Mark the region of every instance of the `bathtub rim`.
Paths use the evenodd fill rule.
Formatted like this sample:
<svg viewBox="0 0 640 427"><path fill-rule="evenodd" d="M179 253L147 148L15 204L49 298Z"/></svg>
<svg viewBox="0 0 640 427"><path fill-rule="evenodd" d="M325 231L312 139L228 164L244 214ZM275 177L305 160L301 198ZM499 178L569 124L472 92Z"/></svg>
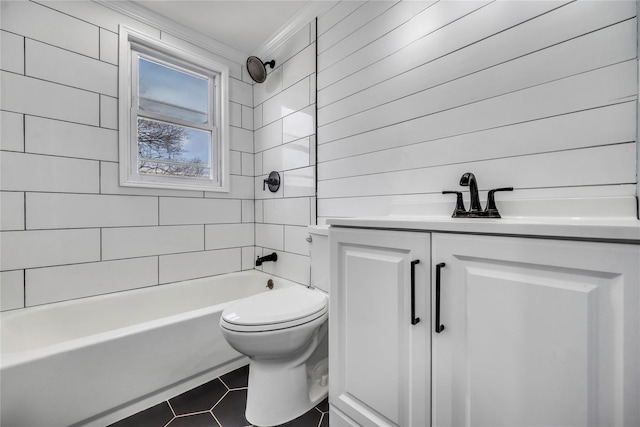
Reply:
<svg viewBox="0 0 640 427"><path fill-rule="evenodd" d="M49 357L53 355L68 352L78 348L91 346L129 336L144 331L148 331L161 328L174 323L187 321L223 310L233 302L246 297L241 297L209 306L178 313L125 326L67 340L39 347L15 351L5 352L0 340L0 371ZM187 280L165 284L133 289L126 291L105 294L24 308L30 312L37 311L47 311L53 304L57 308L67 305L74 305L79 304L88 299L95 300L109 296L116 296L126 294L137 294L158 290L163 286L180 286L190 282L203 281L214 279L221 279L227 276L252 276L277 279L278 287L286 287L295 285L304 286L290 280L256 270L246 270L239 272L227 273L219 275ZM12 310L6 314L29 315L24 311L16 311Z"/></svg>

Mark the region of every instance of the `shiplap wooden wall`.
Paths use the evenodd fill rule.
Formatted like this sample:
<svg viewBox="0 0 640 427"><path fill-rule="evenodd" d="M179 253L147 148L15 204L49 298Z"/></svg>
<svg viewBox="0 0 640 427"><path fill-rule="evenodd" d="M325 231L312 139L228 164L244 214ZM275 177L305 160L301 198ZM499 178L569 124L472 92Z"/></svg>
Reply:
<svg viewBox="0 0 640 427"><path fill-rule="evenodd" d="M490 188L514 186L514 193L498 195L504 199L566 199L636 196L636 105L638 92L636 3L632 1L569 1L461 1L341 2L318 19L318 222L328 217L401 213L404 206L454 205L451 197L440 195L443 189L459 189L459 178L467 170L476 174L482 194Z"/></svg>

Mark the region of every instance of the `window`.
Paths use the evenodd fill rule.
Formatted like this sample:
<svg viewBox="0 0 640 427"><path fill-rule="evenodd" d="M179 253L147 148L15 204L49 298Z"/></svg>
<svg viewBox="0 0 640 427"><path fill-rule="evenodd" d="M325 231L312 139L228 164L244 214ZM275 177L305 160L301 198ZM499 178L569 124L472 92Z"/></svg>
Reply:
<svg viewBox="0 0 640 427"><path fill-rule="evenodd" d="M120 31L120 184L126 186L215 191L228 191L228 127L227 123L228 89L228 67L121 26Z"/></svg>

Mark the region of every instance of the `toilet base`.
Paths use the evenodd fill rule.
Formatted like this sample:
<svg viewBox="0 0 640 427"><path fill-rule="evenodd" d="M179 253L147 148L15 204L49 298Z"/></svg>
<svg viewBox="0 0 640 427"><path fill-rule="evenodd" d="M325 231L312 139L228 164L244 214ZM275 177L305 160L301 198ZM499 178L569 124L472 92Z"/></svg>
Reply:
<svg viewBox="0 0 640 427"><path fill-rule="evenodd" d="M321 342L317 347L313 345L308 347L309 350L316 349L309 355L307 350L288 361L265 359L250 359L248 390L245 417L253 425L262 427L275 426L292 420L304 414L323 400L328 394L327 376L328 372L328 349L325 324L320 330Z"/></svg>

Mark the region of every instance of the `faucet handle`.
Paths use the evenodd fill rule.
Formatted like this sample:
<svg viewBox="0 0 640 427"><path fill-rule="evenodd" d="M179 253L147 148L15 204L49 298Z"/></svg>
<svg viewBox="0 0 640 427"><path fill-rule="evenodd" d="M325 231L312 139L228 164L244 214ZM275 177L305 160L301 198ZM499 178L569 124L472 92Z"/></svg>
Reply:
<svg viewBox="0 0 640 427"><path fill-rule="evenodd" d="M442 191L442 194L457 194L456 205L452 215L452 218L464 217L468 216L468 212L466 210L464 205L463 196L462 192L458 191Z"/></svg>
<svg viewBox="0 0 640 427"><path fill-rule="evenodd" d="M505 187L503 188L498 188L489 190L487 200L487 204L485 209L485 213L484 217L495 218L501 218L495 203L495 192L502 191L513 191L513 187Z"/></svg>

